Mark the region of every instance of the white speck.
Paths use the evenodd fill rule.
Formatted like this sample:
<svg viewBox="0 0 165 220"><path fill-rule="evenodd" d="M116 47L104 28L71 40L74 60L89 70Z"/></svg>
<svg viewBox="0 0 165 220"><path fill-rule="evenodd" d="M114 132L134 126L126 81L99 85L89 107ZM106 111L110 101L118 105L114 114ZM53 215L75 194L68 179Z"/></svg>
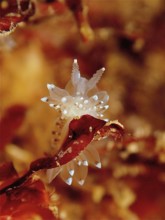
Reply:
<svg viewBox="0 0 165 220"><path fill-rule="evenodd" d="M92 132L93 129L91 125L89 128L90 133L91 132Z"/></svg>
<svg viewBox="0 0 165 220"><path fill-rule="evenodd" d="M107 109L109 108L109 105L105 105L104 108Z"/></svg>
<svg viewBox="0 0 165 220"><path fill-rule="evenodd" d="M88 104L90 102L88 100L84 100L84 104Z"/></svg>
<svg viewBox="0 0 165 220"><path fill-rule="evenodd" d="M72 153L72 148L70 146L67 150L68 153Z"/></svg>
<svg viewBox="0 0 165 220"><path fill-rule="evenodd" d="M64 109L63 112L63 114L67 115L66 114L68 113L66 109Z"/></svg>
<svg viewBox="0 0 165 220"><path fill-rule="evenodd" d="M100 117L104 117L104 115L102 114L100 114Z"/></svg>
<svg viewBox="0 0 165 220"><path fill-rule="evenodd" d="M84 98L85 97L80 97L80 100L83 100Z"/></svg>
<svg viewBox="0 0 165 220"><path fill-rule="evenodd" d="M64 103L68 100L66 99L68 98L64 97L60 100Z"/></svg>
<svg viewBox="0 0 165 220"><path fill-rule="evenodd" d="M88 166L88 162L89 161L85 160L81 163L85 166Z"/></svg>
<svg viewBox="0 0 165 220"><path fill-rule="evenodd" d="M80 159L77 163L79 167L80 165L81 167L82 162Z"/></svg>
<svg viewBox="0 0 165 220"><path fill-rule="evenodd" d="M61 108L60 107L60 105L58 105L54 108L57 109Z"/></svg>
<svg viewBox="0 0 165 220"><path fill-rule="evenodd" d="M48 98L47 97L43 97L42 99L41 97L41 101L46 102L48 101Z"/></svg>
<svg viewBox="0 0 165 220"><path fill-rule="evenodd" d="M105 70L104 66L103 68L101 68L102 71L106 71Z"/></svg>
<svg viewBox="0 0 165 220"><path fill-rule="evenodd" d="M98 161L95 165L96 167L100 169L101 167L101 163L99 162Z"/></svg>
<svg viewBox="0 0 165 220"><path fill-rule="evenodd" d="M79 108L82 108L84 106L81 104L79 104Z"/></svg>
<svg viewBox="0 0 165 220"><path fill-rule="evenodd" d="M83 185L85 181L82 179L80 180L78 180L79 185Z"/></svg>
<svg viewBox="0 0 165 220"><path fill-rule="evenodd" d="M58 155L61 159L64 155L64 152L61 150L58 154Z"/></svg>
<svg viewBox="0 0 165 220"><path fill-rule="evenodd" d="M55 108L55 104L51 104L53 103L49 104L49 106L53 108L54 106Z"/></svg>
<svg viewBox="0 0 165 220"><path fill-rule="evenodd" d="M77 64L77 59L74 59L74 63Z"/></svg>
<svg viewBox="0 0 165 220"><path fill-rule="evenodd" d="M109 122L109 119L104 119L104 121Z"/></svg>
<svg viewBox="0 0 165 220"><path fill-rule="evenodd" d="M73 176L75 171L72 169L70 171L69 169L69 173L72 177Z"/></svg>
<svg viewBox="0 0 165 220"><path fill-rule="evenodd" d="M98 96L96 95L94 95L93 98L96 102L98 100Z"/></svg>
<svg viewBox="0 0 165 220"><path fill-rule="evenodd" d="M72 183L72 177L70 177L64 181L69 185L73 184Z"/></svg>
<svg viewBox="0 0 165 220"><path fill-rule="evenodd" d="M55 85L51 84L47 84L47 85L48 90L51 90L55 88Z"/></svg>

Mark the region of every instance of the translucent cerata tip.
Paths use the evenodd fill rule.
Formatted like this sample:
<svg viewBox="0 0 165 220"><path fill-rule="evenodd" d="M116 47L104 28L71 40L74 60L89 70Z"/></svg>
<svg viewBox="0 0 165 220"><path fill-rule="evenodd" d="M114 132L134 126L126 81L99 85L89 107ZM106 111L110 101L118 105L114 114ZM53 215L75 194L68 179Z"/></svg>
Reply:
<svg viewBox="0 0 165 220"><path fill-rule="evenodd" d="M74 59L74 63L77 64L77 59Z"/></svg>
<svg viewBox="0 0 165 220"><path fill-rule="evenodd" d="M47 84L48 91L49 90L56 88L55 87L55 85L51 84Z"/></svg>
<svg viewBox="0 0 165 220"><path fill-rule="evenodd" d="M48 100L48 98L46 97L44 97L42 98L41 99L42 102L47 102Z"/></svg>

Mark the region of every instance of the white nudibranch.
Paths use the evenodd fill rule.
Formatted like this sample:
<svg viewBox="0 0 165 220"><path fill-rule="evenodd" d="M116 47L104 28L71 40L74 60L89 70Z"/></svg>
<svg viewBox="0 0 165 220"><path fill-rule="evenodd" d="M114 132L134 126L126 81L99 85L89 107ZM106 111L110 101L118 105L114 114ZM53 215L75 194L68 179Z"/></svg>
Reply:
<svg viewBox="0 0 165 220"><path fill-rule="evenodd" d="M49 106L60 111L61 115L61 120L64 119L68 122L75 118L79 118L83 115L87 114L100 119L107 121L107 119L104 119L104 113L109 107L107 104L109 97L106 91L99 91L96 86L106 68L102 68L95 73L92 78L88 80L80 75L79 67L76 58L73 63L73 67L72 72L71 79L66 86L64 90L52 84L48 84L47 87L49 91L50 97L44 97L40 100L49 104ZM89 163L93 164L96 168L101 168L101 164L99 155L95 147L91 143L75 158L71 161L61 166L56 168L48 169L47 172L48 182L50 182L60 173L62 179L69 185L71 185L74 179L78 184L83 185L88 171L88 165ZM89 127L89 130L92 131L92 127Z"/></svg>
<svg viewBox="0 0 165 220"><path fill-rule="evenodd" d="M106 68L102 68L95 73L91 79L87 79L83 77L81 77L78 65L76 58L73 63L73 68L72 72L71 79L66 86L64 90L52 84L47 84L47 87L49 91L50 95L49 97L43 97L41 100L48 103L50 107L60 110L62 118L67 120L68 119L72 120L71 119L75 118L80 117L83 115L88 114L94 117L103 119L104 116L103 113L108 107L107 102L109 98L107 92L103 91L98 91L96 85L100 79L102 75Z"/></svg>

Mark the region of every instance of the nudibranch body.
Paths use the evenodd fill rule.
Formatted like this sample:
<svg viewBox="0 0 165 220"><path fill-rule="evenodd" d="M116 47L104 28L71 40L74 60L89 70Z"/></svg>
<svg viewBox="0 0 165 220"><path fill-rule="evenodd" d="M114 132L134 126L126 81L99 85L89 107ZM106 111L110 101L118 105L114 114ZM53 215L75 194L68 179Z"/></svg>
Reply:
<svg viewBox="0 0 165 220"><path fill-rule="evenodd" d="M105 70L105 68L100 69L94 74L92 78L88 80L80 75L79 67L76 58L73 63L73 67L72 72L71 79L64 89L59 88L52 84L48 84L47 87L49 91L50 97L43 97L41 100L48 103L50 107L60 111L61 115L61 120L65 120L67 125L68 125L71 120L79 118L84 115L90 115L96 118L101 119L107 121L107 119L104 119L104 111L108 109L109 106L107 104L109 97L106 91L99 91L96 86L102 75ZM48 181L50 182L60 173L62 178L68 185L72 184L73 179L77 181L82 186L87 175L88 167L89 162L98 168L101 168L101 164L100 160L99 155L95 147L90 143L84 150L80 151L78 156L64 165L54 168L47 170ZM92 125L88 128L92 130Z"/></svg>
<svg viewBox="0 0 165 220"><path fill-rule="evenodd" d="M81 77L77 61L75 58L73 65L73 69L72 73L71 80L64 89L59 88L52 84L48 84L47 87L49 91L50 95L49 97L43 97L41 100L48 103L50 107L52 107L56 109L59 109L61 113L61 117L65 119L71 119L75 118L80 117L83 115L88 114L97 118L102 118L104 117L103 113L108 107L107 102L109 98L108 94L104 91L97 91L96 85L100 79L105 69L106 68L103 68L99 70L95 73L91 79L87 80L86 78L82 77Z"/></svg>

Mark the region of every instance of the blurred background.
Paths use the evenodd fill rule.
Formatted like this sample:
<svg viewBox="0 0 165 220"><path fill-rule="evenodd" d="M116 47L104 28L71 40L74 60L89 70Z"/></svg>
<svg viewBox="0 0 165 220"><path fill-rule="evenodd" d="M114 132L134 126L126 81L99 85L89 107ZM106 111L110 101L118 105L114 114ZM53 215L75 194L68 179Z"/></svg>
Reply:
<svg viewBox="0 0 165 220"><path fill-rule="evenodd" d="M125 127L126 136L122 142L116 142L108 139L99 143L97 147L100 153L103 166L101 170L90 168L87 180L83 187L75 185L67 186L57 177L51 187L55 188L55 192L58 202L58 215L60 219L79 220L83 219L88 220L98 219L105 220L165 220L165 214L165 75L165 0L93 0L75 1L71 0L61 1L37 1L33 1L36 10L29 19L19 23L13 32L9 34L1 34L0 39L0 123L1 130L0 139L0 163L12 161L17 171L22 172L29 167L30 162L49 152L51 143L51 130L58 113L40 101L41 97L49 95L45 84L52 83L63 89L70 78L73 59L77 57L81 73L84 77L89 78L101 67L105 66L106 70L98 86L100 90L106 90L110 96L109 103L110 107L106 112L106 117L112 120L118 119Z"/></svg>

